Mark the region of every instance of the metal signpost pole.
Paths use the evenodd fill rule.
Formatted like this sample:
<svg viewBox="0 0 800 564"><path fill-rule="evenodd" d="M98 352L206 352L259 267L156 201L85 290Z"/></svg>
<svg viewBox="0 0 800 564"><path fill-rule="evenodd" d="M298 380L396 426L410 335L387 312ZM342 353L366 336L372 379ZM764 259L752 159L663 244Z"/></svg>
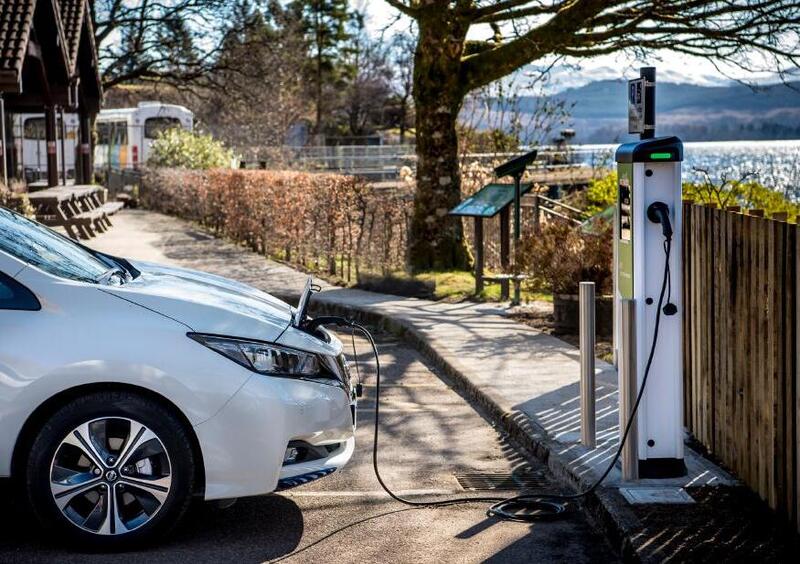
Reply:
<svg viewBox="0 0 800 564"><path fill-rule="evenodd" d="M595 370L595 284L591 282L580 282L579 289L579 302L580 362L581 370L580 393L581 429L581 443L590 448L596 448Z"/></svg>

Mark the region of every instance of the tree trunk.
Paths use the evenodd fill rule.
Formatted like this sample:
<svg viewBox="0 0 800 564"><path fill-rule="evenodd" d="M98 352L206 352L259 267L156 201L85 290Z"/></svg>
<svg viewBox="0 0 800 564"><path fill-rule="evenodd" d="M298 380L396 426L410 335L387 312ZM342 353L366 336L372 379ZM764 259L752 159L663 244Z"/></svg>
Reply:
<svg viewBox="0 0 800 564"><path fill-rule="evenodd" d="M433 9L419 19L419 38L415 55L414 97L416 112L417 187L410 235L409 266L413 272L434 269L463 269L468 267L468 256L465 245L461 220L446 213L459 203L461 196L456 127L457 119L465 94L459 73L466 26L456 21L448 20L447 15ZM448 27L451 33L442 33L444 27Z"/></svg>

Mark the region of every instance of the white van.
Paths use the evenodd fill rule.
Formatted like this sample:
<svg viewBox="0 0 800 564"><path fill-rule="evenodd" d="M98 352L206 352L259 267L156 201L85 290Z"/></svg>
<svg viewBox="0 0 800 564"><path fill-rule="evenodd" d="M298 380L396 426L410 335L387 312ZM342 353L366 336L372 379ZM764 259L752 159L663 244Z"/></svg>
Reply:
<svg viewBox="0 0 800 564"><path fill-rule="evenodd" d="M183 106L156 102L141 102L134 108L104 109L98 115L96 121L97 138L94 153L94 168L109 168L117 170L128 169L135 169L147 161L151 144L161 131L175 127L180 127L188 131L193 130L193 113Z"/></svg>
<svg viewBox="0 0 800 564"><path fill-rule="evenodd" d="M141 102L134 108L106 109L99 111L95 126L97 135L94 153L94 168L136 169L147 160L151 144L160 132L173 127L180 127L188 131L193 130L193 113L183 106L156 102ZM14 120L14 136L18 161L26 178L33 179L45 176L47 168L47 159L45 133L45 119L43 114L16 114ZM77 114L65 113L64 120L66 132L63 158L68 178L74 178L76 155L79 139L79 120ZM62 171L62 125L60 114L57 118L57 155L59 176Z"/></svg>
<svg viewBox="0 0 800 564"><path fill-rule="evenodd" d="M16 161L21 172L27 179L37 179L47 174L47 158L45 134L45 118L43 114L24 113L15 115L13 119L13 136L15 141ZM56 152L59 176L65 168L68 178L74 178L75 171L76 153L79 141L79 122L77 114L64 114L65 140L63 155L64 168L62 168L62 149L61 142L63 130L61 116L57 115L56 128L57 148Z"/></svg>

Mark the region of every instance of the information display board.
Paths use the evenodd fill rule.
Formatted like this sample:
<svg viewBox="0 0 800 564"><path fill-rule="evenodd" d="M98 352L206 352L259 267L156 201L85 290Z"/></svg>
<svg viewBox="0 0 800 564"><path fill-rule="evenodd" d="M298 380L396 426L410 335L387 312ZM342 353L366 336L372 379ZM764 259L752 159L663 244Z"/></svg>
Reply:
<svg viewBox="0 0 800 564"><path fill-rule="evenodd" d="M478 217L493 217L505 207L511 204L514 199L514 184L492 183L485 186L476 193L462 202L448 213L452 215ZM520 185L520 193L524 194L531 189L532 185L529 183Z"/></svg>

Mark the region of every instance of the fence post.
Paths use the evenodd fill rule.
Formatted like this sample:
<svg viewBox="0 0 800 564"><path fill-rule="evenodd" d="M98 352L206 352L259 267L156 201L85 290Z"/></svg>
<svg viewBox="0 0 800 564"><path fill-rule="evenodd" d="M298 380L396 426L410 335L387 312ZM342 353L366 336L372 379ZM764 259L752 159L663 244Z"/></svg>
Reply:
<svg viewBox="0 0 800 564"><path fill-rule="evenodd" d="M621 316L621 345L619 363L619 413L620 441L631 416L638 391L638 383L636 366L635 301L630 299L623 299L620 304ZM622 452L622 480L638 480L638 446L637 423L634 418Z"/></svg>
<svg viewBox="0 0 800 564"><path fill-rule="evenodd" d="M595 448L596 444L595 397L595 337L596 333L595 322L595 284L591 282L580 282L579 289L579 333L581 377L580 384L581 434L581 443L590 448Z"/></svg>

